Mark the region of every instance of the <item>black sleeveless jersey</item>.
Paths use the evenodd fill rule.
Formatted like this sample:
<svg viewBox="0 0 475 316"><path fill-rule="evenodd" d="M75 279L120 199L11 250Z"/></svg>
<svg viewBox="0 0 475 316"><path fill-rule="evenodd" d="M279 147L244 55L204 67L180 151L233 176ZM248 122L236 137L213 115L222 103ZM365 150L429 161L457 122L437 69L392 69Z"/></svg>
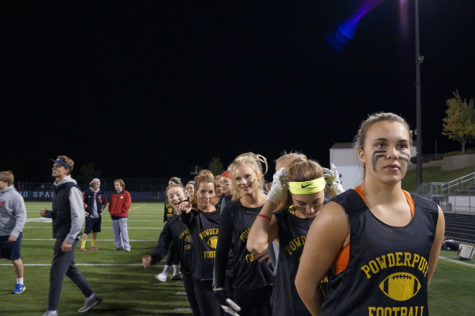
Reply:
<svg viewBox="0 0 475 316"><path fill-rule="evenodd" d="M387 225L376 218L367 207L362 199L355 190L348 190L331 200L342 205L348 215L350 226L350 240L349 261L345 270L337 275L330 273L329 293L322 306L322 315L428 315L427 296L427 285L428 263L430 252L435 234L438 217L438 208L434 202L415 195L411 195L414 203L414 215L411 221L404 227L396 227ZM409 196L408 203L412 204Z"/></svg>
<svg viewBox="0 0 475 316"><path fill-rule="evenodd" d="M227 266L230 247L233 246L233 251L234 263L232 268L234 281L233 282L233 288L244 290L252 290L264 287L273 283L272 266L264 262L260 263L255 259L253 254L247 251L246 247L249 230L262 207L254 208L243 207L239 201L235 201L228 204L223 211L222 216L218 241L218 246L216 254L215 271L215 277L214 284L218 287L224 287L225 281L225 271Z"/></svg>
<svg viewBox="0 0 475 316"><path fill-rule="evenodd" d="M296 288L294 283L304 245L309 228L315 218L300 218L292 214L288 210L274 212L278 225L278 234L279 246L278 264L275 279L272 297L272 315L280 315L284 316L291 315L295 315L302 316L310 314L298 295Z"/></svg>
<svg viewBox="0 0 475 316"><path fill-rule="evenodd" d="M190 231L192 242L192 278L195 280L213 280L213 268L215 259L219 228L220 216L218 211L207 213L202 212L193 209L189 214L183 213L180 217L181 221L187 225Z"/></svg>

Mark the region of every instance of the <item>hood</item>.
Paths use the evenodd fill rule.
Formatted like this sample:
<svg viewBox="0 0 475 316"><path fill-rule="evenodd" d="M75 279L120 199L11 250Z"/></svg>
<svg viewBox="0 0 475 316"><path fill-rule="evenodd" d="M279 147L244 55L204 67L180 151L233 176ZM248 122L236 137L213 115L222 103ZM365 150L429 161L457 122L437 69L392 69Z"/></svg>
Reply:
<svg viewBox="0 0 475 316"><path fill-rule="evenodd" d="M77 184L77 181L70 177L72 176L69 175L67 176L59 183L54 182L54 186L58 186L69 182L74 182L72 183Z"/></svg>
<svg viewBox="0 0 475 316"><path fill-rule="evenodd" d="M12 185L2 190L0 190L0 194L2 194L15 190L14 185Z"/></svg>

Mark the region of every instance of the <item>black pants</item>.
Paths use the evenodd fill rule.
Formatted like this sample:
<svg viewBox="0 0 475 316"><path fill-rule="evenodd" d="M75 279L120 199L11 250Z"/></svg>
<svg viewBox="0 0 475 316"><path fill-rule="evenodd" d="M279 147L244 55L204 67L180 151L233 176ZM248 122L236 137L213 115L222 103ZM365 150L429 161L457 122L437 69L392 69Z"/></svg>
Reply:
<svg viewBox="0 0 475 316"><path fill-rule="evenodd" d="M63 283L66 274L78 287L86 297L90 296L93 292L85 279L79 270L75 267L74 260L74 253L77 241L77 240L73 242L71 251L66 252L62 252L60 248L63 241L63 239L56 239L54 247L54 254L50 272L50 283L48 299L48 310L57 310L58 306Z"/></svg>
<svg viewBox="0 0 475 316"><path fill-rule="evenodd" d="M185 273L184 272L183 277L184 286L188 301L189 301L190 307L194 316L201 316L198 305L194 290L194 282L192 278L192 273Z"/></svg>
<svg viewBox="0 0 475 316"><path fill-rule="evenodd" d="M270 302L272 291L272 286L266 286L266 287L253 290L246 290L234 289L234 300L241 308L240 315L251 316L271 316L271 306Z"/></svg>
<svg viewBox="0 0 475 316"><path fill-rule="evenodd" d="M200 314L204 316L222 316L222 310L220 306L219 302L216 298L212 289L212 281L210 280L203 281L195 280L194 283L194 292L198 305ZM240 315L245 315L244 313Z"/></svg>

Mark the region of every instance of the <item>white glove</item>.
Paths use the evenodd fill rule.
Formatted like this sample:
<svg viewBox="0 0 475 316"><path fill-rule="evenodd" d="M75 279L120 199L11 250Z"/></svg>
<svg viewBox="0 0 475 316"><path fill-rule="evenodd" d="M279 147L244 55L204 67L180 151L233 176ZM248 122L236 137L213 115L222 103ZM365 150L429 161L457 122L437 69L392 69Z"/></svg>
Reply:
<svg viewBox="0 0 475 316"><path fill-rule="evenodd" d="M266 200L269 200L276 204L283 199L288 190L288 185L287 187L288 180L283 167L282 167L273 175L273 179L271 188L267 194Z"/></svg>
<svg viewBox="0 0 475 316"><path fill-rule="evenodd" d="M342 186L339 177L339 173L335 165L333 163L330 165L331 169L323 168L322 168L324 173L323 175L327 184L328 192L331 198L345 191Z"/></svg>

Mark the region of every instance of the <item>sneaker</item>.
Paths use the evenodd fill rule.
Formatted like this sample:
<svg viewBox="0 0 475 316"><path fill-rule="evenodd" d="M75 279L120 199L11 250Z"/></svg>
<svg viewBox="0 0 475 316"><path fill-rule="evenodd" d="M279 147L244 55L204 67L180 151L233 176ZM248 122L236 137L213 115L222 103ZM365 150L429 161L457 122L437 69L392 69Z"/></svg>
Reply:
<svg viewBox="0 0 475 316"><path fill-rule="evenodd" d="M26 289L26 287L22 284L16 284L15 289L10 293L15 294L22 294Z"/></svg>
<svg viewBox="0 0 475 316"><path fill-rule="evenodd" d="M90 250L97 251L98 249L98 247L94 246L90 248L92 249Z"/></svg>
<svg viewBox="0 0 475 316"><path fill-rule="evenodd" d="M96 305L99 304L102 300L101 298L94 294L93 294L89 297L87 297L85 298L83 306L77 311L81 313L88 311Z"/></svg>
<svg viewBox="0 0 475 316"><path fill-rule="evenodd" d="M182 279L182 276L180 272L179 272L175 274L171 277L171 280L177 281Z"/></svg>
<svg viewBox="0 0 475 316"><path fill-rule="evenodd" d="M48 310L41 316L58 316L58 312L55 310Z"/></svg>
<svg viewBox="0 0 475 316"><path fill-rule="evenodd" d="M85 252L86 250L86 248L80 248L81 253L82 252Z"/></svg>
<svg viewBox="0 0 475 316"><path fill-rule="evenodd" d="M128 248L124 249L124 251L129 252L131 251L131 248Z"/></svg>
<svg viewBox="0 0 475 316"><path fill-rule="evenodd" d="M113 251L123 251L124 249L119 247L117 247L113 249L115 250Z"/></svg>
<svg viewBox="0 0 475 316"><path fill-rule="evenodd" d="M160 281L162 282L166 282L167 280L167 273L163 273L163 272L161 273L156 275L155 278Z"/></svg>

